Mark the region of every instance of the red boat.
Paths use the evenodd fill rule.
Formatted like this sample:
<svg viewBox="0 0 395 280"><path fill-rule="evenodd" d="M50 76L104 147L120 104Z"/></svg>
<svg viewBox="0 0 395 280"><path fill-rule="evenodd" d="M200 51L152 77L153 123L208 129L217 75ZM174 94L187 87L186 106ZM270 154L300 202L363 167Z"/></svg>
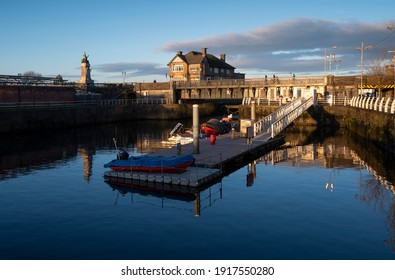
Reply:
<svg viewBox="0 0 395 280"><path fill-rule="evenodd" d="M231 131L231 123L225 120L220 120L213 118L206 122L201 125L201 129L205 134L210 135L218 135L228 133Z"/></svg>

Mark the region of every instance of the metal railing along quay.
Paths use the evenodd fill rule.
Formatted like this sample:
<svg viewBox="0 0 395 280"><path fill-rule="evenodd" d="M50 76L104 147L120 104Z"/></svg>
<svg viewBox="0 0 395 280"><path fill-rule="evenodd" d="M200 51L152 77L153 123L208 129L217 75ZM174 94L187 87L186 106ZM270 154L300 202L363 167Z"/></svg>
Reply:
<svg viewBox="0 0 395 280"><path fill-rule="evenodd" d="M387 113L394 114L395 112L395 99L391 97L373 97L355 96L350 100L349 104L350 106L365 109L377 111Z"/></svg>
<svg viewBox="0 0 395 280"><path fill-rule="evenodd" d="M271 138L273 138L283 130L296 119L305 112L308 108L314 104L313 98L311 97L307 99L307 100L303 99L302 102L297 105L293 106L294 108L288 110L289 113L286 114L271 124L271 126L269 129L269 133L271 134Z"/></svg>
<svg viewBox="0 0 395 280"><path fill-rule="evenodd" d="M249 79L233 79L211 80L185 81L173 81L173 87L178 88L183 88L220 87L253 87L264 86L279 85L277 86L286 85L323 85L324 81L323 77L315 76L310 77L290 77L286 78L282 77L265 78Z"/></svg>
<svg viewBox="0 0 395 280"><path fill-rule="evenodd" d="M128 106L149 105L168 104L170 103L169 99L165 98L158 99L122 99L100 100L74 101L50 102L6 102L0 103L0 111L7 111L30 110L57 109L66 109L94 107L109 107Z"/></svg>

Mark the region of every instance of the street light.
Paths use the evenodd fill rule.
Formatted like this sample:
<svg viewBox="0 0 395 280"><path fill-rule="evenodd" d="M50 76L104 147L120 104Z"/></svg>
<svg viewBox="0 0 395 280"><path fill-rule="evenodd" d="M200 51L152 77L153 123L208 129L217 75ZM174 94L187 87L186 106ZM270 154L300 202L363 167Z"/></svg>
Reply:
<svg viewBox="0 0 395 280"><path fill-rule="evenodd" d="M335 59L335 55L333 52L331 55L327 55L327 57L329 60L329 75L333 74L331 73L332 69L332 61L336 60Z"/></svg>
<svg viewBox="0 0 395 280"><path fill-rule="evenodd" d="M363 89L362 91L363 85L363 71L364 67L363 63L364 57L364 50L366 50L374 47L371 45L364 47L364 43L362 41L361 43L361 47L355 49L361 52L361 82L360 86L361 90L361 94L363 93Z"/></svg>
<svg viewBox="0 0 395 280"><path fill-rule="evenodd" d="M338 70L340 63L341 65L341 61L339 58L338 60L334 60L333 62L336 66L336 75L338 75Z"/></svg>
<svg viewBox="0 0 395 280"><path fill-rule="evenodd" d="M123 84L125 84L126 72L122 72L123 80Z"/></svg>
<svg viewBox="0 0 395 280"><path fill-rule="evenodd" d="M327 60L331 58L335 59L335 54L332 53L331 55L327 54L327 48L325 48L324 51L324 76L328 75L327 74ZM338 47L337 46L335 45L330 48L334 49Z"/></svg>

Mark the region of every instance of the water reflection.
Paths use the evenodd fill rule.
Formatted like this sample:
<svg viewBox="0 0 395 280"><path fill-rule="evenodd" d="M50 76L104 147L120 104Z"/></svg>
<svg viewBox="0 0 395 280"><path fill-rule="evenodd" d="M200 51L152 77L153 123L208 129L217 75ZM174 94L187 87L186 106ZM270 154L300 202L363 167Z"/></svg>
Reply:
<svg viewBox="0 0 395 280"><path fill-rule="evenodd" d="M112 257L130 258L130 247L140 243L142 248L134 248L135 258L157 256L158 252L176 252L163 258L182 258L188 250L194 252L206 243L215 249L208 252L214 258L222 259L228 257L230 243L241 258L296 258L393 258L386 246L376 246L383 241L395 252L394 157L378 146L341 131L334 134L326 134L318 131L286 132L288 144L257 159L212 185L199 189L168 188L165 184L138 186L128 181L103 181L103 164L115 156L113 137L122 146L133 152L149 152L161 147L161 141L167 139L174 122L154 122L127 123L52 132L0 137L0 176L2 213L1 236L8 244L1 245L0 258L78 258L100 247ZM137 239L136 243L127 243L115 249L107 231L112 228L116 234L120 228ZM171 245L155 243L150 250L146 245L157 239L151 228L163 228L163 234L172 239ZM190 236L201 242L190 248ZM37 170L49 170L34 176L30 175ZM38 257L29 254L40 251L45 252ZM95 232L96 243L92 241L91 232ZM75 251L67 256L69 246ZM353 178L345 184L348 174ZM85 188L85 182L95 187ZM98 257L108 258L107 253ZM45 255L48 250L54 255ZM300 180L299 185L292 180ZM192 216L200 216L199 221ZM239 239L247 235L251 238ZM136 224L140 225L136 233Z"/></svg>
<svg viewBox="0 0 395 280"><path fill-rule="evenodd" d="M393 252L395 252L395 187L393 183L394 174L393 163L394 158L392 154L385 153L378 147L366 142L361 142L358 138L351 136L346 138L341 133L327 138L321 143L314 143L301 146L297 145L298 141L289 143L277 150L271 152L256 160L254 163L259 164L270 164L275 165L280 163L284 165L301 168L317 165L322 166L328 169L328 180L325 184L325 189L331 192L335 191L335 178L336 170L349 169L351 168L360 171L359 189L359 193L355 194L355 198L381 214L386 222L386 226L390 236L385 242L390 245ZM363 176L361 171L365 171L369 176ZM292 133L289 133L287 137L292 139Z"/></svg>
<svg viewBox="0 0 395 280"><path fill-rule="evenodd" d="M114 147L112 139L116 138L120 146L142 153L149 153L164 148L162 141L167 138L171 129L174 125L174 121L135 121L131 123L130 122L91 127L61 130L57 131L10 135L0 134L0 179L14 178L20 175L25 175L40 169L48 169L67 164L67 162L80 156L83 161L83 167L82 174L86 182L89 183L92 172L92 161L97 150L103 150L114 151Z"/></svg>
<svg viewBox="0 0 395 280"><path fill-rule="evenodd" d="M181 186L148 182L134 181L130 179L116 178L106 178L106 182L111 188L111 189L117 193L114 205L117 205L121 195L122 198L127 197L130 193L130 201L132 204L137 203L142 203L141 197L152 197L159 198L161 208L166 207L169 200L175 200L185 202L183 205L184 209L189 211L191 208L190 204L193 203L193 211L195 216L200 216L203 209L204 209L212 205L218 200L222 198L222 184L221 182L209 185L199 187Z"/></svg>

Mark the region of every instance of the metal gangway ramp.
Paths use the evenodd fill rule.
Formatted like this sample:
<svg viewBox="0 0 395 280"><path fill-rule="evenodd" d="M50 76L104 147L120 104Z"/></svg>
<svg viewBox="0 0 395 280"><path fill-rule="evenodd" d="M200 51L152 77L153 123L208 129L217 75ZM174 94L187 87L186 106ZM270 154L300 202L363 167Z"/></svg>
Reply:
<svg viewBox="0 0 395 280"><path fill-rule="evenodd" d="M253 140L261 140L266 139L273 138L283 130L291 123L306 111L310 106L314 105L314 101L313 97L306 98L300 97L289 103L281 107L269 115L260 120L256 121L254 124L254 136Z"/></svg>

